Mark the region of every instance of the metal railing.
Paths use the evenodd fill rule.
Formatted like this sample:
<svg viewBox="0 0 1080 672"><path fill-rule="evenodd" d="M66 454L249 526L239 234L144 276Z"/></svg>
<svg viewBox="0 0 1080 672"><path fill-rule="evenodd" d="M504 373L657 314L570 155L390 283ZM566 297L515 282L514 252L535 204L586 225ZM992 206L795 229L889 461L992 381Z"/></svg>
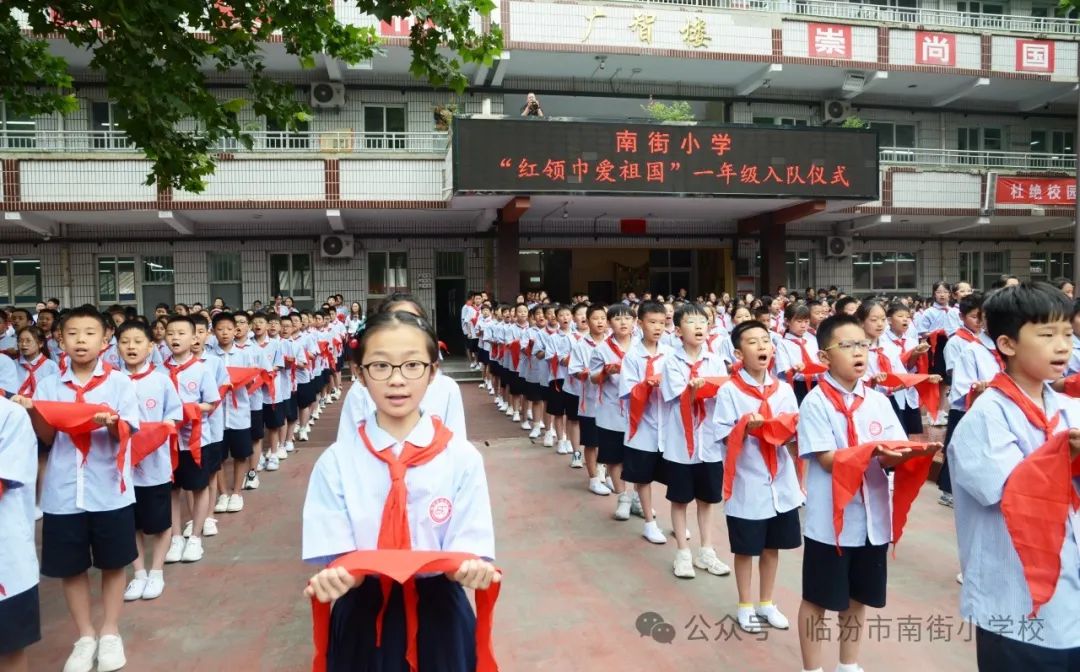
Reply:
<svg viewBox="0 0 1080 672"><path fill-rule="evenodd" d="M1025 171L1075 171L1076 160L1074 155L1067 153L1045 153L914 148L884 147L879 150L880 163L884 165L906 165L924 167L955 169L969 169L986 168Z"/></svg>
<svg viewBox="0 0 1080 672"><path fill-rule="evenodd" d="M219 142L214 147L214 151L232 153L262 152L317 153L342 154L387 153L444 154L448 148L449 136L448 132L359 132L345 130L322 132L253 132L251 151L238 141L230 139ZM0 151L35 153L141 153L121 131L69 131L65 130L9 131L0 130Z"/></svg>
<svg viewBox="0 0 1080 672"><path fill-rule="evenodd" d="M1003 14L987 14L923 8L890 7L839 0L613 0L619 2L635 4L671 5L699 8L756 11L805 16L942 27L1025 33L1038 33L1060 35L1080 35L1080 22L1074 19Z"/></svg>

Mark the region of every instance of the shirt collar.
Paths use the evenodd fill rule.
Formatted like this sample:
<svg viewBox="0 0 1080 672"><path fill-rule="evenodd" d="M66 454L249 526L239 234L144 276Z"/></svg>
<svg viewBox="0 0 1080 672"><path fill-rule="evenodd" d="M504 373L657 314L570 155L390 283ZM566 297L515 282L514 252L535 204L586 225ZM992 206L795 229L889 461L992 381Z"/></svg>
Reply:
<svg viewBox="0 0 1080 672"><path fill-rule="evenodd" d="M421 412L420 420L410 432L402 443L379 427L374 412L365 419L365 429L368 439L375 450L380 452L393 446L407 442L419 446L428 446L434 438L435 431L430 415L425 413Z"/></svg>
<svg viewBox="0 0 1080 672"><path fill-rule="evenodd" d="M77 385L83 385L75 376L73 366L69 364L69 366L65 368L60 377L61 382L73 382ZM104 369L101 356L96 361L94 371L93 369L92 377L96 377L101 375L104 373Z"/></svg>
<svg viewBox="0 0 1080 672"><path fill-rule="evenodd" d="M681 343L680 345L674 349L675 356L685 363L690 364L697 363L690 361L689 357ZM703 361L714 358L716 355L703 343L701 346L699 361Z"/></svg>
<svg viewBox="0 0 1080 672"><path fill-rule="evenodd" d="M138 370L134 372L130 371L126 365L122 369L125 374L130 377L144 373L153 365L151 358L148 357L139 368Z"/></svg>
<svg viewBox="0 0 1080 672"><path fill-rule="evenodd" d="M824 376L824 380L844 396L853 395L861 397L865 397L865 388L862 380L857 381L854 390L850 392L841 385L827 372Z"/></svg>
<svg viewBox="0 0 1080 672"><path fill-rule="evenodd" d="M764 383L759 383L747 372L745 368L740 368L738 374L742 379L745 382L752 387L760 389L771 384L773 380L768 371L765 372L765 378Z"/></svg>
<svg viewBox="0 0 1080 672"><path fill-rule="evenodd" d="M996 345L985 330L981 330L978 334L979 341L986 347L992 350L996 350ZM1074 346L1075 344L1075 335L1074 337Z"/></svg>

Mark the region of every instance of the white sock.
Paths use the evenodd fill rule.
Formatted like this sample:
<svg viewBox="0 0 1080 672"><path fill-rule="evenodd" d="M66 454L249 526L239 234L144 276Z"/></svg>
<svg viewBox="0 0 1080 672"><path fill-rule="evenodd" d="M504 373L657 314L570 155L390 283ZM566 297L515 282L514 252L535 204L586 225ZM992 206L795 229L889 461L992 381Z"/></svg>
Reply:
<svg viewBox="0 0 1080 672"><path fill-rule="evenodd" d="M134 580L145 580L147 577L147 573L145 569L140 570L136 570L134 573Z"/></svg>
<svg viewBox="0 0 1080 672"><path fill-rule="evenodd" d="M838 663L837 670L839 672L859 672L861 667L856 663L850 664Z"/></svg>
<svg viewBox="0 0 1080 672"><path fill-rule="evenodd" d="M156 578L163 581L163 570L150 570L149 574L149 578Z"/></svg>

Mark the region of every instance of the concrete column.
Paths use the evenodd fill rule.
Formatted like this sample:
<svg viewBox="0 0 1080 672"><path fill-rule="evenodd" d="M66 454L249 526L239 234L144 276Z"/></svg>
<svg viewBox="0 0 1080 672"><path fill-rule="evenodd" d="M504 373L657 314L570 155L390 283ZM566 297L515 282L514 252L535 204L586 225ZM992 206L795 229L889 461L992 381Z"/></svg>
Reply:
<svg viewBox="0 0 1080 672"><path fill-rule="evenodd" d="M496 283L495 290L497 298L502 301L512 301L520 291L519 252L519 222L509 222L497 221L496 256Z"/></svg>
<svg viewBox="0 0 1080 672"><path fill-rule="evenodd" d="M760 272L761 283L760 294L773 296L778 286L786 283L786 225L782 222L777 222L770 216L767 222L762 223L759 229L759 247L762 258Z"/></svg>

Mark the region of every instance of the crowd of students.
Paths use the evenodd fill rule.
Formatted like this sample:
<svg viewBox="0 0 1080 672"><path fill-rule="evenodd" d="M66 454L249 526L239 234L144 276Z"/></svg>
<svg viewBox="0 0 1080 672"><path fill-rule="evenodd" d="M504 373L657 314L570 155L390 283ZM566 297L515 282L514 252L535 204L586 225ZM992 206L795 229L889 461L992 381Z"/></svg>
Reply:
<svg viewBox="0 0 1080 672"><path fill-rule="evenodd" d="M820 672L824 653L813 629L828 610L858 630L866 609L886 605L887 547L901 538L905 519L942 445L924 437L924 420L948 426L941 503L953 506L963 575L959 611L975 628L979 670L1080 670L1078 507L1080 408L1071 398L1080 384L1080 309L1060 287L1009 282L984 296L965 284L936 284L929 302L780 295L736 302L626 300L606 307L579 296L561 306L536 293L502 305L475 291L460 314L471 362L498 411L585 474L589 493L614 497L613 519L643 518L642 538L660 546L670 541L658 522L653 484L664 486L675 549L671 572L680 579L732 573L720 556L733 557L739 626L749 633L791 625L773 598L780 551L803 547L802 596L797 618L803 671ZM34 443L46 447L42 574L61 578L80 636L65 670L110 670L124 665L117 625L127 565L142 557L127 591L145 598L170 529L180 560L201 558L210 502L225 512L242 509L242 489L290 452L291 438L340 394L343 349L349 348L355 379L344 401L337 439L315 462L304 504L302 558L320 567L307 584L315 619L316 670L445 669L493 669L489 616L501 577L494 565L494 526L481 453L468 441L460 388L440 368L440 347L423 306L410 295L394 295L349 336L335 310L279 318L221 312L211 321L176 315L166 317L158 359L166 368L151 387L156 347L145 320L123 320L113 338L108 320L89 306L67 312L57 323L56 341L64 353L51 376L34 378L38 350L19 348L23 375L11 403L0 401L0 557L6 595L0 595L0 622L20 623L0 635L0 663L18 661L19 651L37 638L37 563L33 548ZM105 621L97 630L90 624L88 567L102 568ZM838 671L859 672L860 636L840 638ZM155 433L169 419L179 427L177 464L170 466L169 436ZM723 503L729 547L713 537L714 508ZM162 460L159 483L139 483L137 472L155 458ZM275 352L258 363L242 354L250 325L256 334L251 353ZM234 463L232 481L214 476L215 457ZM135 543L137 521L161 521L144 533L142 554ZM190 508L191 537L175 534ZM1038 640L1022 626L1038 614ZM475 615L463 589L477 589ZM411 563L401 551L427 551Z"/></svg>

